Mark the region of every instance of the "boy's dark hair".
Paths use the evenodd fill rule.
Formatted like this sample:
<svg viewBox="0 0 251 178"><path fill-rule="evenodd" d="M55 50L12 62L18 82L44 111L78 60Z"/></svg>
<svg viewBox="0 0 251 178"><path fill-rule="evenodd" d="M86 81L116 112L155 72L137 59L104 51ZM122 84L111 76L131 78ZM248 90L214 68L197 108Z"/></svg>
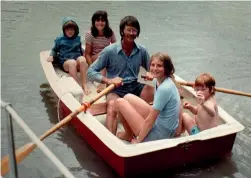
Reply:
<svg viewBox="0 0 251 178"><path fill-rule="evenodd" d="M214 77L208 73L203 73L201 74L196 78L195 82L195 86L204 86L208 87L212 95L216 94L215 93L215 85L216 83Z"/></svg>
<svg viewBox="0 0 251 178"><path fill-rule="evenodd" d="M133 16L125 16L122 20L121 18L120 25L120 32L121 38L123 38L124 32L123 32L126 25L129 26L131 26L137 29L138 30L137 33L137 37L139 36L140 32L140 25L137 19L138 18L136 18Z"/></svg>
<svg viewBox="0 0 251 178"><path fill-rule="evenodd" d="M78 26L74 21L70 20L71 21L67 21L63 26L63 31L64 35L66 35L65 32L65 30L69 28L73 28L75 30L75 34L72 36L75 37L79 34L79 30Z"/></svg>
<svg viewBox="0 0 251 178"><path fill-rule="evenodd" d="M108 16L106 11L98 10L100 11L96 11L93 15L92 18L92 23L91 30L92 36L97 37L98 35L98 31L95 26L95 21L101 19L105 21L106 22L105 25L104 30L103 28L104 36L107 38L111 37L113 33L112 29L109 26Z"/></svg>
<svg viewBox="0 0 251 178"><path fill-rule="evenodd" d="M173 75L175 71L175 69L171 59L169 55L165 53L158 52L154 54L151 57L150 62L150 66L151 64L153 59L157 58L158 59L163 62L164 70L165 75L168 77L173 77Z"/></svg>

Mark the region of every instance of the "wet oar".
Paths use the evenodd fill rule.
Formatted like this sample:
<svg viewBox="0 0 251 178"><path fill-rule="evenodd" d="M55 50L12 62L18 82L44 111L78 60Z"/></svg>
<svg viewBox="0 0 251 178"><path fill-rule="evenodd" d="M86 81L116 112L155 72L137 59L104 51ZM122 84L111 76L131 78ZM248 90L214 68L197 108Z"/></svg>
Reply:
<svg viewBox="0 0 251 178"><path fill-rule="evenodd" d="M244 96L251 97L251 93L247 93L239 91L222 88L216 87L215 88L216 91L230 94L239 95ZM179 81L175 80L178 84L187 86L192 87L193 87L194 83L192 82L187 82ZM146 77L145 75L141 75L141 78L146 78Z"/></svg>
<svg viewBox="0 0 251 178"><path fill-rule="evenodd" d="M111 84L97 95L97 96L88 102L82 104L80 108L70 114L54 126L43 134L40 138L41 141L50 135L63 126L71 120L80 113L87 110L92 104L115 88L115 84ZM16 162L19 163L27 156L36 148L36 144L32 142L31 142L20 148L15 152L16 156ZM1 161L1 175L3 176L9 172L9 157L7 154Z"/></svg>

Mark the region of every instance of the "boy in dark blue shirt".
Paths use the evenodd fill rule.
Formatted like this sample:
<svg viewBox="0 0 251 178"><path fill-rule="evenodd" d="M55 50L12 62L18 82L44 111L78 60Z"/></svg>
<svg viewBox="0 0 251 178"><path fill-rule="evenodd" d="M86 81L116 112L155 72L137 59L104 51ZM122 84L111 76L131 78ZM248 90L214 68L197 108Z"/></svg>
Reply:
<svg viewBox="0 0 251 178"><path fill-rule="evenodd" d="M83 53L81 45L81 39L79 35L79 28L76 22L74 21L69 17L63 19L62 27L63 33L63 34L59 36L55 39L55 43L47 60L47 61L52 62L54 61L55 56L57 56L59 61L58 62L62 70L69 73L77 82L77 70L79 70L80 71L81 79L82 84L81 84L85 94L87 95L91 92L90 91L87 87L86 82L86 74L88 66L88 65L84 56L83 57Z"/></svg>

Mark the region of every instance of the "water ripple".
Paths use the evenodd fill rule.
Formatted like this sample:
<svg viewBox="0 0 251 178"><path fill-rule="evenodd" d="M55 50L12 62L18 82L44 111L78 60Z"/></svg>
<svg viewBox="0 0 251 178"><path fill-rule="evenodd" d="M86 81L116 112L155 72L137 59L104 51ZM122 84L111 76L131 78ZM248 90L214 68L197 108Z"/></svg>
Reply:
<svg viewBox="0 0 251 178"><path fill-rule="evenodd" d="M50 49L56 36L61 33L61 20L63 16L73 16L78 21L80 28L80 34L84 35L86 30L90 29L92 13L100 8L108 11L110 24L116 35L117 39L120 39L119 30L119 24L122 17L129 14L135 16L139 19L141 27L141 33L137 41L147 47L150 53L158 51L167 51L173 59L176 67L176 74L191 82L202 72L209 72L215 75L217 86L232 89L250 92L251 87L250 80L251 72L250 54L251 38L250 34L251 28L251 4L247 2L164 2L157 1L153 2L93 2L89 1L77 2L44 2L40 1L32 2L2 2L1 3L2 12L1 14L2 32L2 48L1 65L2 63L1 82L2 99L12 103L31 128L39 135L57 122L57 99L53 97L49 88L42 85L47 82L39 62L39 51ZM244 130L237 134L231 157L225 158L219 162L180 171L170 176L177 177L208 177L212 178L227 177L249 177L251 161L250 155L251 145L251 112L250 108L251 102L250 98L230 95L222 93L217 93L217 102L232 116L245 126ZM62 129L44 141L72 172L79 177L116 177L111 169L76 133L70 126ZM62 176L57 170L40 151L36 151L23 163L31 169L38 168L47 178ZM19 147L29 141L23 131L15 127L17 144ZM6 129L1 124L2 136L2 146L1 151L7 152ZM164 173L163 177L169 177L170 173Z"/></svg>

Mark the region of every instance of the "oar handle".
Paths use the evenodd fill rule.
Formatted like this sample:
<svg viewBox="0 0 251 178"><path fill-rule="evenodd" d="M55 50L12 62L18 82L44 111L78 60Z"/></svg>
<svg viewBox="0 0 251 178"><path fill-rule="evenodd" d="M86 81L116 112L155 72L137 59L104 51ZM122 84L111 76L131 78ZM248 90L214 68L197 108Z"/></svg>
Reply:
<svg viewBox="0 0 251 178"><path fill-rule="evenodd" d="M41 141L53 133L71 120L80 113L87 110L90 106L103 96L105 95L115 88L116 86L115 84L111 84L101 92L93 99L88 102L82 103L81 107L79 108L75 111L70 114L43 134L40 138ZM27 156L36 148L36 144L32 142L31 142L20 148L15 152L16 160L17 163L19 163ZM9 172L9 157L7 154L1 161L1 176L3 176Z"/></svg>
<svg viewBox="0 0 251 178"><path fill-rule="evenodd" d="M239 91L228 89L223 88L215 87L215 90L219 92L231 94L244 96L251 97L251 93L247 93ZM193 82L189 82L177 81L177 80L175 81L181 85L183 85L193 87L194 85L194 83Z"/></svg>
<svg viewBox="0 0 251 178"><path fill-rule="evenodd" d="M216 87L215 88L216 91L230 94L239 95L244 96L251 97L251 93L247 93L240 91L239 91L228 89ZM175 80L178 84L187 86L192 87L194 86L194 83L193 82L189 82L179 81ZM148 78L144 75L141 75L141 78L147 79Z"/></svg>

